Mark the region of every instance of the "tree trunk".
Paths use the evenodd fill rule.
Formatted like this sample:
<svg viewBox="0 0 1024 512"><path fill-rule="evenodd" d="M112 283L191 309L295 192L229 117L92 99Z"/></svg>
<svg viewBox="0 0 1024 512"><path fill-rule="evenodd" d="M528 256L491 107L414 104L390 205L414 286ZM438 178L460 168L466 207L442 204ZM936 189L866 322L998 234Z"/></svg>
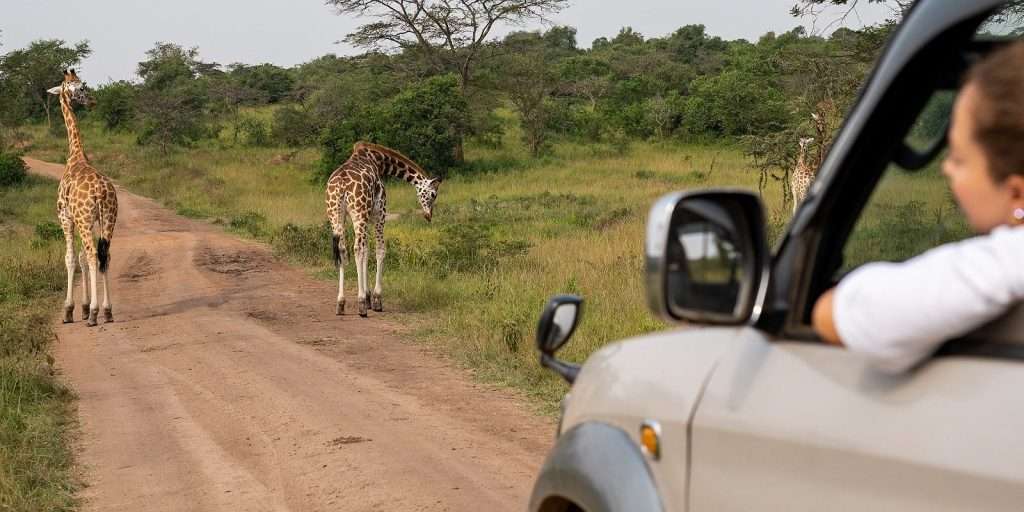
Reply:
<svg viewBox="0 0 1024 512"><path fill-rule="evenodd" d="M47 96L44 106L46 112L47 120L47 130L50 131L52 127L51 125L50 102L50 98L51 97Z"/></svg>

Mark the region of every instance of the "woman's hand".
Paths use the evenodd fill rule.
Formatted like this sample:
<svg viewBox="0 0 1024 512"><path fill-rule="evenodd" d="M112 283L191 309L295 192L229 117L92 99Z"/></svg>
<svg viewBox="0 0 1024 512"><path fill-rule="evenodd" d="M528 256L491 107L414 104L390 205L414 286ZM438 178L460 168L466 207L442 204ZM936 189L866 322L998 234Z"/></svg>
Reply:
<svg viewBox="0 0 1024 512"><path fill-rule="evenodd" d="M816 302L812 312L812 325L816 333L827 343L839 346L843 346L834 323L833 310L833 303L835 288L832 288L820 296Z"/></svg>

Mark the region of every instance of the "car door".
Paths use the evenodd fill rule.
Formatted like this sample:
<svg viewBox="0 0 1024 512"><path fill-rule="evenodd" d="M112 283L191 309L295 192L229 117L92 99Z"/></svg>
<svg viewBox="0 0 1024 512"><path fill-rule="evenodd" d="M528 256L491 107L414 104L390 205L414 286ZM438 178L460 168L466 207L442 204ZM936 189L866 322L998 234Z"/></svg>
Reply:
<svg viewBox="0 0 1024 512"><path fill-rule="evenodd" d="M938 358L911 374L892 376L875 371L857 356L841 349L818 344L771 340L756 329L747 329L737 349L719 363L706 388L692 426L690 511L766 510L923 510L1019 510L1024 502L1024 412L1024 362L1007 359L955 356Z"/></svg>
<svg viewBox="0 0 1024 512"><path fill-rule="evenodd" d="M988 350L983 358L954 349L908 374L894 376L877 371L855 354L814 341L808 325L809 307L820 292L858 263L879 259L902 259L929 246L968 235L947 197L935 162L938 146L925 141L918 150L912 127L921 125L921 114L948 104L955 77L971 61L971 52L986 49L972 37L982 24L979 16L999 2L962 3L939 0L920 0L905 22L845 126L778 253L765 319L744 331L736 348L721 360L708 382L691 427L689 510L1019 510L1024 502L1024 434L1024 363L1018 350Z"/></svg>

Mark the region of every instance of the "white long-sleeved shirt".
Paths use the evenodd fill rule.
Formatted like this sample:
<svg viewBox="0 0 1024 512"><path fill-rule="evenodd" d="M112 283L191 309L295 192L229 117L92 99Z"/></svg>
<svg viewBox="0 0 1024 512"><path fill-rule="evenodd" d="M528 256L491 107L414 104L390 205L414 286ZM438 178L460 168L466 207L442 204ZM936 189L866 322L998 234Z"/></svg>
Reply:
<svg viewBox="0 0 1024 512"><path fill-rule="evenodd" d="M961 336L999 316L1024 298L1024 227L1000 227L985 235L937 247L902 263L877 262L859 267L840 282L834 297L833 318L840 339L850 350L864 354L879 368L891 372L903 372L933 353L945 341Z"/></svg>

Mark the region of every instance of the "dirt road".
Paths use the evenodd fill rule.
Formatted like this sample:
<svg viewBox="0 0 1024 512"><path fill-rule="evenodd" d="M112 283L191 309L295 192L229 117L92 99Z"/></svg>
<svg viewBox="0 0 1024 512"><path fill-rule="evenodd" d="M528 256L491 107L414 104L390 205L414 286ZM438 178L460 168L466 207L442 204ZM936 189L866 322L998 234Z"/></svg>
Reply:
<svg viewBox="0 0 1024 512"><path fill-rule="evenodd" d="M87 329L76 304L76 323L57 326L56 365L77 393L82 434L80 456L88 486L82 494L86 510L118 511L523 510L535 474L552 439L553 423L533 416L510 394L484 388L438 357L401 339L401 315L387 312L367 318L334 316L334 287L275 261L264 246L232 237L207 224L179 217L154 202L119 189L120 217L112 244L111 283L116 322ZM28 159L32 171L58 178L64 167Z"/></svg>

